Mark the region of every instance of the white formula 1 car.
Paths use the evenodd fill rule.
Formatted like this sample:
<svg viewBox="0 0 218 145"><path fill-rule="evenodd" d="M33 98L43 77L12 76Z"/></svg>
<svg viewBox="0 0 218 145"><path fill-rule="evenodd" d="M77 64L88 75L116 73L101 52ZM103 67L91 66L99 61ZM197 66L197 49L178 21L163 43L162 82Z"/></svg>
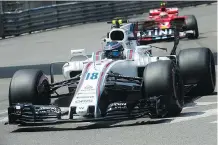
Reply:
<svg viewBox="0 0 218 145"><path fill-rule="evenodd" d="M209 48L198 48L181 50L178 55L174 53L180 39L175 39L173 50L169 56L151 56L148 51L152 46L138 46L133 34L130 28L132 24L128 24L120 28L115 28L110 31L108 41L117 41L122 42L125 47L125 59L116 60L104 58L103 52L99 52L93 53L91 58L87 57L84 50L73 50L71 53L73 57L71 61L66 63L63 67L63 74L66 79L59 82L55 82L51 70L51 83L49 83L48 77L40 70L31 69L19 70L13 76L9 88L9 105L8 112L9 124L32 125L42 125L85 121L94 122L102 120L104 121L118 119L133 119L147 115L153 118L169 116L178 116L182 110L184 102L184 95L198 95L209 94L213 92L215 87L215 65L212 53ZM60 98L64 95L55 95L56 90L67 85L70 89L66 95L72 96L68 103L67 118L63 119L63 112L59 106L51 103L51 98ZM83 57L85 59L78 60L76 59Z"/></svg>

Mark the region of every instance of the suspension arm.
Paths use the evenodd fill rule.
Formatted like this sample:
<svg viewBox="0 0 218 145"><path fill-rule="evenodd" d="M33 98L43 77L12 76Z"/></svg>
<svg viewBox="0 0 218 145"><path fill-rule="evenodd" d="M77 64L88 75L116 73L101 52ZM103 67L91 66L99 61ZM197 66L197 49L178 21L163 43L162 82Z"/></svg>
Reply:
<svg viewBox="0 0 218 145"><path fill-rule="evenodd" d="M135 80L142 81L143 79L139 77L136 77L124 76L123 75L111 72L112 73L108 73L107 75L108 77L112 77L121 79L125 79L130 81Z"/></svg>
<svg viewBox="0 0 218 145"><path fill-rule="evenodd" d="M80 75L78 75L74 77L63 81L50 84L50 91L53 92L58 89L64 86L66 86L74 84L76 87L78 83L78 82L80 79Z"/></svg>
<svg viewBox="0 0 218 145"><path fill-rule="evenodd" d="M142 86L143 79L138 77L133 77L125 76L118 74L113 73L109 73L106 80L107 80L105 86L107 89L129 91L140 91Z"/></svg>

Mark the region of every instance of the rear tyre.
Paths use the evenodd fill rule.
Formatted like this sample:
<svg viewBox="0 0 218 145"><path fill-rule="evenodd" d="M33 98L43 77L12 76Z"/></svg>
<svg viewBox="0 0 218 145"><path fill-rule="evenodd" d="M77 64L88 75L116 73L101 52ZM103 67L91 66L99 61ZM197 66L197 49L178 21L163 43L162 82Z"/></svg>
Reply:
<svg viewBox="0 0 218 145"><path fill-rule="evenodd" d="M194 49L189 49L181 50L179 54L178 55L178 63L183 79L185 85L192 84L197 84L197 87L196 87L190 91L187 95L197 96L198 95L208 95L214 92L214 91L216 83L215 61L212 53L210 49L208 48L192 48Z"/></svg>
<svg viewBox="0 0 218 145"><path fill-rule="evenodd" d="M41 70L30 69L26 69L22 70L16 71L12 78L10 83L9 90L9 104L10 106L17 103L26 103L36 105L48 105L50 102L49 82L47 78Z"/></svg>
<svg viewBox="0 0 218 145"><path fill-rule="evenodd" d="M186 30L192 30L195 32L192 34L187 34L187 38L192 39L197 39L199 36L198 24L195 16L193 15L187 15L187 18L185 19L186 25Z"/></svg>
<svg viewBox="0 0 218 145"><path fill-rule="evenodd" d="M184 102L183 88L183 84L179 71L171 60L166 60L162 61L152 62L145 67L143 76L144 82L144 93L146 97L150 98L156 96L161 96L160 100L163 108L161 109L165 110L166 114L158 114L157 117L176 116L180 114L182 110Z"/></svg>

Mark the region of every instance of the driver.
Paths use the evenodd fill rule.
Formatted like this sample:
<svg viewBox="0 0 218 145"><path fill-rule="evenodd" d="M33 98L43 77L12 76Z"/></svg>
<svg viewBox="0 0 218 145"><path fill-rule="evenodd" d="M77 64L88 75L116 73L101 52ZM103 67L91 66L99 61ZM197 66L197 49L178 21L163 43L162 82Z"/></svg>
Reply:
<svg viewBox="0 0 218 145"><path fill-rule="evenodd" d="M124 49L124 48L122 44L116 41L111 41L113 42L107 42L106 46L104 48L104 54L106 58L113 59L124 59L124 53L123 55Z"/></svg>
<svg viewBox="0 0 218 145"><path fill-rule="evenodd" d="M160 18L164 18L168 17L168 13L164 12L162 12L159 14Z"/></svg>

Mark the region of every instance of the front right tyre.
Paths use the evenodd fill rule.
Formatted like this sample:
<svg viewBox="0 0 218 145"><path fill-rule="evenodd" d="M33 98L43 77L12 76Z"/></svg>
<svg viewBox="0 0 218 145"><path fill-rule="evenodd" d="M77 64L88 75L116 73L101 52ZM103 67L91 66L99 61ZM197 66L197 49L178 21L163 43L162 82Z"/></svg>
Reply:
<svg viewBox="0 0 218 145"><path fill-rule="evenodd" d="M9 104L10 106L18 103L24 103L36 105L49 105L50 103L50 91L48 78L45 75L41 70L29 69L25 69L23 70L18 70L13 76L10 83L9 90Z"/></svg>
<svg viewBox="0 0 218 145"><path fill-rule="evenodd" d="M186 25L186 29L188 30L192 30L194 32L190 34L187 34L187 38L192 39L197 39L199 37L199 33L197 20L195 16L193 15L187 15L185 21Z"/></svg>

